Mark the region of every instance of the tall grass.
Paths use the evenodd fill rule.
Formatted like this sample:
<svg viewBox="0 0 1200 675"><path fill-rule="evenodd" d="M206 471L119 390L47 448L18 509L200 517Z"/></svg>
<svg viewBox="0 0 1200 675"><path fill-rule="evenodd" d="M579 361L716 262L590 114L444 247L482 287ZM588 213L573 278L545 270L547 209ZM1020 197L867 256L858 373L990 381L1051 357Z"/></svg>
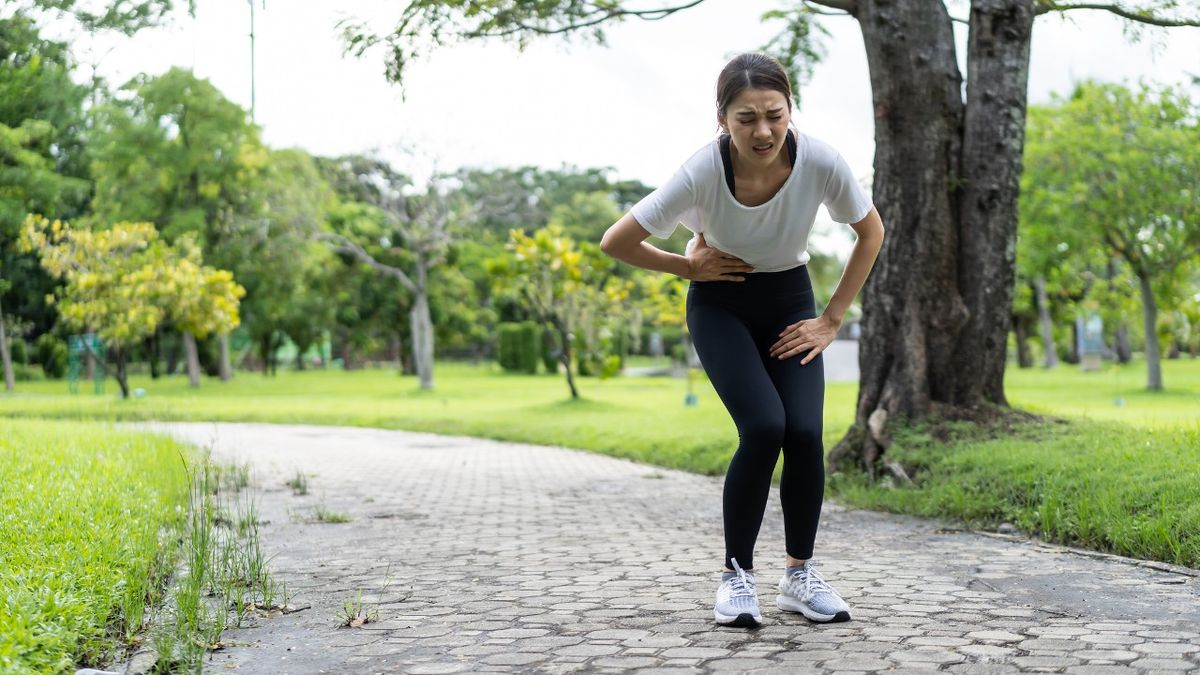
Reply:
<svg viewBox="0 0 1200 675"><path fill-rule="evenodd" d="M57 673L79 665L100 665L114 656L116 645L144 628L146 607L162 599L172 560L172 541L187 511L187 480L180 461L180 445L168 439L113 429L105 425L4 419L0 436L0 637L0 673Z"/></svg>

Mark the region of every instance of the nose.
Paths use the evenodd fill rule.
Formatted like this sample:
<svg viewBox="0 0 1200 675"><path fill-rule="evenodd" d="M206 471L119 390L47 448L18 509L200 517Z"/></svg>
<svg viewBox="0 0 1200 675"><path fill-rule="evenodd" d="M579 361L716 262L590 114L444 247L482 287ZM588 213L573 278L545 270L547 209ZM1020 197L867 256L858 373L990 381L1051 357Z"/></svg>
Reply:
<svg viewBox="0 0 1200 675"><path fill-rule="evenodd" d="M770 125L765 120L755 125L753 134L754 138L760 140L769 140L772 135Z"/></svg>

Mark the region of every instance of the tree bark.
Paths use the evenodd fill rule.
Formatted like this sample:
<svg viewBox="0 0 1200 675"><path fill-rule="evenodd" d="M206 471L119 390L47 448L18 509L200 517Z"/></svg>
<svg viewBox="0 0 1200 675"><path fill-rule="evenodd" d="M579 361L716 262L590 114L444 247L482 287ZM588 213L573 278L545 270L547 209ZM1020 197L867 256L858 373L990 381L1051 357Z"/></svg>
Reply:
<svg viewBox="0 0 1200 675"><path fill-rule="evenodd" d="M427 280L427 271L423 259L418 257L416 268L416 282L417 286L410 312L410 324L413 360L420 382L420 389L430 390L434 387L433 378L434 336L428 301Z"/></svg>
<svg viewBox="0 0 1200 675"><path fill-rule="evenodd" d="M148 339L149 347L149 360L150 374L152 379L158 379L161 374L159 364L161 353L161 326L155 328L154 334Z"/></svg>
<svg viewBox="0 0 1200 675"><path fill-rule="evenodd" d="M6 391L13 391L15 386L15 379L9 343L7 337L2 305L0 305L0 361L2 361Z"/></svg>
<svg viewBox="0 0 1200 675"><path fill-rule="evenodd" d="M1114 350L1119 363L1126 364L1130 362L1132 357L1132 348L1130 342L1128 327L1125 323L1120 323L1117 328L1114 336L1115 348Z"/></svg>
<svg viewBox="0 0 1200 675"><path fill-rule="evenodd" d="M219 375L221 381L226 382L232 379L231 355L230 352L229 333L223 333L219 335L220 356Z"/></svg>
<svg viewBox="0 0 1200 675"><path fill-rule="evenodd" d="M1080 330L1080 320L1077 318L1070 323L1071 329L1071 337L1065 361L1072 365L1077 365L1081 363L1080 344L1081 337Z"/></svg>
<svg viewBox="0 0 1200 675"><path fill-rule="evenodd" d="M1034 8L1028 0L977 0L972 3L968 61L970 81L965 105L951 19L943 3L859 0L856 12L868 58L876 121L874 200L888 232L878 262L864 289L859 394L855 425L830 456L831 471L845 464L858 465L874 475L879 456L887 446L886 419L926 417L936 406L973 407L986 403L1004 405L1003 380L1011 304L1016 228L1016 203L1023 145L1029 47Z"/></svg>
<svg viewBox="0 0 1200 675"><path fill-rule="evenodd" d="M1147 389L1153 391L1161 391L1163 387L1160 348L1156 329L1157 323L1157 307L1150 281L1145 275L1139 273L1138 278L1143 304L1143 312L1145 339L1145 352L1147 364Z"/></svg>
<svg viewBox="0 0 1200 675"><path fill-rule="evenodd" d="M1041 338L1044 350L1044 367L1048 369L1057 367L1059 363L1053 336L1053 327L1044 279L1043 275L1037 275L1034 280L1035 292L1038 309L1039 322L1041 331Z"/></svg>
<svg viewBox="0 0 1200 675"><path fill-rule="evenodd" d="M189 383L189 386L196 388L200 386L200 367L198 349L195 336L185 330L182 333L186 356L186 365Z"/></svg>
<svg viewBox="0 0 1200 675"><path fill-rule="evenodd" d="M1023 369L1031 368L1033 364L1029 346L1030 328L1030 321L1027 316L1021 315L1014 315L1012 319L1014 336L1016 340L1018 365Z"/></svg>
<svg viewBox="0 0 1200 675"><path fill-rule="evenodd" d="M120 347L115 350L116 369L115 374L121 393L122 399L128 399L130 395L126 365L126 348ZM87 353L91 354L90 349Z"/></svg>
<svg viewBox="0 0 1200 675"><path fill-rule="evenodd" d="M963 128L961 171L964 182L959 203L959 236L958 267L960 290L968 311L966 324L955 346L952 371L954 375L952 404L973 406L982 401L1007 406L1003 385L1007 337L1014 285L1018 215L1017 208L1023 153L1030 49L1034 12L1032 0L973 0L971 4L967 61L967 94Z"/></svg>
<svg viewBox="0 0 1200 675"><path fill-rule="evenodd" d="M568 386L573 400L578 400L580 397L575 382L571 363L572 357L571 346L571 337L568 325L555 317L552 322L558 333L562 347L560 351L560 360L565 369Z"/></svg>
<svg viewBox="0 0 1200 675"><path fill-rule="evenodd" d="M166 348L166 373L169 377L177 372L178 368L179 355L178 342L172 339L168 344Z"/></svg>

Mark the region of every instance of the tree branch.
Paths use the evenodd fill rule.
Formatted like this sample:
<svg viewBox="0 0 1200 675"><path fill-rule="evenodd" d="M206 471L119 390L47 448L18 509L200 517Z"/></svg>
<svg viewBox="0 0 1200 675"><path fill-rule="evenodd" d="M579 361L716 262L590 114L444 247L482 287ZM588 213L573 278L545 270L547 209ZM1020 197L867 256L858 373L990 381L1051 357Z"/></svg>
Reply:
<svg viewBox="0 0 1200 675"><path fill-rule="evenodd" d="M360 246L345 236L336 233L324 232L319 232L314 235L316 239L327 243L334 251L353 255L361 261L379 272L389 275L399 280L406 289L413 293L417 293L417 286L405 272L399 268L380 263Z"/></svg>
<svg viewBox="0 0 1200 675"><path fill-rule="evenodd" d="M1126 19L1140 23L1163 27L1200 27L1200 19L1171 19L1157 16L1150 12L1127 9L1117 4L1077 3L1058 3L1051 0L1040 0L1034 14L1039 15L1054 11L1083 10L1095 10L1106 11Z"/></svg>
<svg viewBox="0 0 1200 675"><path fill-rule="evenodd" d="M649 21L661 20L677 12L692 8L700 4L706 0L693 0L679 6L644 10L629 10L618 7L609 7L599 8L583 14L578 22L574 22L555 28L549 28L518 22L506 29L495 31L471 31L463 33L465 38L503 37L522 32L528 32L543 35L551 35L568 33L598 25L606 21L622 19L626 17L633 17Z"/></svg>
<svg viewBox="0 0 1200 675"><path fill-rule="evenodd" d="M804 0L806 5L817 5L827 7L831 9L838 10L837 12L830 12L812 9L810 6L809 11L815 14L830 16L855 15L857 10L857 2L854 0Z"/></svg>

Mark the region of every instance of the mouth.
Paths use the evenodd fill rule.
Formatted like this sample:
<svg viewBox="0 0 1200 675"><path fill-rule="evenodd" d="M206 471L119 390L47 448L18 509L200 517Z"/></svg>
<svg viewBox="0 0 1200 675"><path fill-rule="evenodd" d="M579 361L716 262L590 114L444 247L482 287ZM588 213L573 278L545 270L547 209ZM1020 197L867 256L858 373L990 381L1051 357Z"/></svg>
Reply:
<svg viewBox="0 0 1200 675"><path fill-rule="evenodd" d="M766 143L752 146L752 150L757 154L761 156L765 156L769 155L774 146L774 143Z"/></svg>

